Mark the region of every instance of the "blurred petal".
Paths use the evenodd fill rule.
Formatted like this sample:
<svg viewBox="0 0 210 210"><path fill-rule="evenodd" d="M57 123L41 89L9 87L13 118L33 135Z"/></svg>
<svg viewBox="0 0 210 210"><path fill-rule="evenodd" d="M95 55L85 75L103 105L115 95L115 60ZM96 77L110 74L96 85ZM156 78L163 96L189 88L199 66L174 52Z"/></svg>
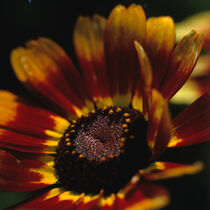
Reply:
<svg viewBox="0 0 210 210"><path fill-rule="evenodd" d="M133 4L126 9L124 6L119 5L113 9L108 19L105 34L105 52L109 83L111 90L111 94L113 98L114 105L128 106L131 101L131 97L134 91L138 76L138 71L139 67L137 55L133 42L135 40L142 44L145 40L146 26L146 20L144 12L141 6L137 6Z"/></svg>
<svg viewBox="0 0 210 210"><path fill-rule="evenodd" d="M139 172L142 177L148 180L157 180L171 178L177 177L185 175L188 175L200 172L203 168L203 164L200 162L195 162L194 164L190 165L180 164L176 163L164 162L155 162L148 167L148 168L140 170Z"/></svg>
<svg viewBox="0 0 210 210"><path fill-rule="evenodd" d="M48 138L60 139L64 131L68 128L69 122L63 118L53 113L38 107L32 106L28 104L19 97L7 91L0 90L0 113L1 111L0 120L0 126L7 129L30 135L37 137Z"/></svg>
<svg viewBox="0 0 210 210"><path fill-rule="evenodd" d="M193 70L197 60L202 48L203 42L203 36L199 35L196 31L192 31L187 35L178 43L173 52L171 56L171 61L169 65L169 68L161 87L161 92L166 99L168 100L176 94L176 93L182 86L188 78Z"/></svg>
<svg viewBox="0 0 210 210"><path fill-rule="evenodd" d="M174 133L172 137L169 142L168 147L175 147L186 146L190 145L204 142L210 140L210 105L209 107L210 101L210 92L208 92L197 100L178 115L173 121L174 129Z"/></svg>
<svg viewBox="0 0 210 210"><path fill-rule="evenodd" d="M47 165L42 162L37 161L35 160L21 159L21 160L16 158L16 157L9 153L3 150L0 150L0 190L3 191L29 191L38 189L43 188L49 185L54 184L57 180L55 174L54 168Z"/></svg>
<svg viewBox="0 0 210 210"><path fill-rule="evenodd" d="M154 18L149 18L147 21L147 32L145 48L151 63L154 77L153 78L153 88L159 88L159 86L165 74L169 59L171 53L174 47L175 41L175 25L173 19L170 17L158 17L156 18L152 17Z"/></svg>
<svg viewBox="0 0 210 210"><path fill-rule="evenodd" d="M172 103L185 104L190 104L192 103L205 93L209 91L210 91L210 54L205 54L200 56L193 72L192 73L190 77L182 87L171 100Z"/></svg>
<svg viewBox="0 0 210 210"><path fill-rule="evenodd" d="M111 105L111 101L110 94L107 77L106 72L106 68L104 50L104 33L106 25L106 19L100 16L96 15L91 19L88 17L80 17L77 21L74 32L74 44L77 55L80 65L82 71L86 81L88 89L96 103L100 106L105 105Z"/></svg>
<svg viewBox="0 0 210 210"><path fill-rule="evenodd" d="M52 57L45 53L36 41L32 41L26 44L28 48L24 48L20 47L12 51L11 56L11 62L14 70L19 80L28 88L34 92L34 93L48 101L53 106L58 106L68 117L75 116L80 116L84 112L87 112L87 110L85 111L85 104L70 87L65 77L62 73L62 65L60 69L60 67ZM78 86L79 81L75 82Z"/></svg>
<svg viewBox="0 0 210 210"><path fill-rule="evenodd" d="M193 29L199 32L200 33L204 33L204 49L210 49L210 11L206 11L199 13L195 14L176 24L176 30L177 40L178 42L181 38L182 37L191 30Z"/></svg>

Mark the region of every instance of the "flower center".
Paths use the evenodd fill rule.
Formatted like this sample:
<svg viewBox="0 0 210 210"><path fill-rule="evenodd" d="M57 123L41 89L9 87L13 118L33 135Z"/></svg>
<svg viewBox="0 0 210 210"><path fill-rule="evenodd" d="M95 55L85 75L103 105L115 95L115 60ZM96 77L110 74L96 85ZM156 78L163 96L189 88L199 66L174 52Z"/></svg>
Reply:
<svg viewBox="0 0 210 210"><path fill-rule="evenodd" d="M58 179L60 184L67 189L80 193L84 192L86 193L95 194L99 193L102 188L105 194L117 193L138 171L138 169L145 167L148 163L150 152L146 142L146 132L147 124L140 112L132 108L112 107L105 107L102 109L98 109L84 116L77 120L73 120L61 139L57 151L55 158L55 168L57 172Z"/></svg>

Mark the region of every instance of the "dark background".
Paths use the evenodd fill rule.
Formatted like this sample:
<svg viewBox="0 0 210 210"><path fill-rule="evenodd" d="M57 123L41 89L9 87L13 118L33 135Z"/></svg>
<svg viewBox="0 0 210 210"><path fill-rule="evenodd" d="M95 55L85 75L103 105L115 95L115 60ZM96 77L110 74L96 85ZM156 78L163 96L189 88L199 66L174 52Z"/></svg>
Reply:
<svg viewBox="0 0 210 210"><path fill-rule="evenodd" d="M197 12L210 9L210 4L209 0L178 0L174 1L164 0L144 0L132 1L128 0L122 1L115 0L93 1L78 0L74 1L68 0L32 0L31 3L27 0L0 0L0 32L1 40L0 49L1 53L0 62L0 69L1 73L0 80L0 88L12 91L31 99L32 98L25 88L20 84L13 73L10 63L10 53L12 49L18 46L23 45L26 40L35 39L40 36L48 37L59 43L67 52L76 63L72 42L72 34L75 22L79 15L86 15L90 16L97 13L107 17L111 9L116 5L120 3L127 6L132 3L141 4L146 12L147 17L154 16L169 15L173 17L176 22L182 20L186 17ZM205 170L196 175L156 182L168 188L171 195L171 204L166 209L174 210L177 209L181 210L192 209L206 210L210 209L210 142L186 148L168 151L161 159L168 160L184 163L192 163L197 160L203 161L205 165ZM0 192L0 209L3 209L34 194L35 193L6 193ZM171 109L174 116L185 107L183 106L172 106Z"/></svg>

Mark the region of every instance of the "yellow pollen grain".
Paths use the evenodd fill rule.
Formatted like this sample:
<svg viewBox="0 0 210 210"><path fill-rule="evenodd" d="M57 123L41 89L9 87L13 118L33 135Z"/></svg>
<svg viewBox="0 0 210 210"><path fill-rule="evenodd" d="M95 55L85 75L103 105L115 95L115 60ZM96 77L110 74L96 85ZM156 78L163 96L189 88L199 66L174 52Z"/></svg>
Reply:
<svg viewBox="0 0 210 210"><path fill-rule="evenodd" d="M122 124L122 128L127 128L129 126L126 124Z"/></svg>
<svg viewBox="0 0 210 210"><path fill-rule="evenodd" d="M112 160L114 157L114 155L112 154L109 156Z"/></svg>
<svg viewBox="0 0 210 210"><path fill-rule="evenodd" d="M67 146L71 146L71 142L67 142L66 145Z"/></svg>
<svg viewBox="0 0 210 210"><path fill-rule="evenodd" d="M69 137L71 135L68 133L64 136Z"/></svg>
<svg viewBox="0 0 210 210"><path fill-rule="evenodd" d="M78 122L75 120L71 121L75 124Z"/></svg>
<svg viewBox="0 0 210 210"><path fill-rule="evenodd" d="M95 110L93 110L90 112L94 114L95 112Z"/></svg>
<svg viewBox="0 0 210 210"><path fill-rule="evenodd" d="M123 116L125 117L129 117L131 115L128 113L124 113Z"/></svg>
<svg viewBox="0 0 210 210"><path fill-rule="evenodd" d="M79 158L83 158L85 156L81 154L80 153Z"/></svg>
<svg viewBox="0 0 210 210"><path fill-rule="evenodd" d="M70 138L68 138L64 139L68 142L70 141Z"/></svg>
<svg viewBox="0 0 210 210"><path fill-rule="evenodd" d="M74 149L71 153L72 155L76 154L76 151Z"/></svg>
<svg viewBox="0 0 210 210"><path fill-rule="evenodd" d="M125 121L126 123L130 123L131 121L131 119L130 118L126 118Z"/></svg>
<svg viewBox="0 0 210 210"><path fill-rule="evenodd" d="M124 143L120 143L120 147L123 147L124 145Z"/></svg>
<svg viewBox="0 0 210 210"><path fill-rule="evenodd" d="M69 127L74 128L76 126L73 124Z"/></svg>
<svg viewBox="0 0 210 210"><path fill-rule="evenodd" d="M104 158L103 156L100 160L103 162L106 160L105 156Z"/></svg>
<svg viewBox="0 0 210 210"><path fill-rule="evenodd" d="M134 135L130 135L129 138L130 139L134 139L136 137Z"/></svg>
<svg viewBox="0 0 210 210"><path fill-rule="evenodd" d="M116 112L119 112L123 110L119 107L117 107Z"/></svg>
<svg viewBox="0 0 210 210"><path fill-rule="evenodd" d="M115 114L113 113L115 112L111 109L110 111L109 109L109 115Z"/></svg>
<svg viewBox="0 0 210 210"><path fill-rule="evenodd" d="M88 116L89 118L89 114L85 114L86 119Z"/></svg>
<svg viewBox="0 0 210 210"><path fill-rule="evenodd" d="M125 142L126 138L124 137L122 137L120 138L121 142Z"/></svg>
<svg viewBox="0 0 210 210"><path fill-rule="evenodd" d="M127 133L128 133L129 129L125 129L124 132Z"/></svg>
<svg viewBox="0 0 210 210"><path fill-rule="evenodd" d="M71 130L70 133L75 133L75 130Z"/></svg>

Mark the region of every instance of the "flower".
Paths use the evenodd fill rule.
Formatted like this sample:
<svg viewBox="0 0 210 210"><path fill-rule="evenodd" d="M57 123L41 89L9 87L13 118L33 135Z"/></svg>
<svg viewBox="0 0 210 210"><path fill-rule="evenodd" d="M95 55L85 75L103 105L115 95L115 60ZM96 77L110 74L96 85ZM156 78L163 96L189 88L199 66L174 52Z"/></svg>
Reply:
<svg viewBox="0 0 210 210"><path fill-rule="evenodd" d="M210 93L205 94L172 120L168 107L168 102L185 82L194 68L203 44L203 36L194 31L189 32L175 47L175 26L171 17L146 18L142 7L134 4L126 8L121 5L114 7L107 20L101 16L95 15L92 19L88 17L79 17L74 32L74 43L82 75L78 72L70 59L59 45L47 38L41 38L27 42L25 48L21 47L14 50L11 55L11 62L18 79L47 105L49 110L35 106L21 98L7 91L0 91L0 107L1 111L0 122L0 176L0 191L31 191L39 189L46 189L40 196L12 207L14 209L50 209L59 207L63 209L92 209L96 208L137 209L156 209L165 206L169 201L168 191L162 187L154 185L149 181L157 180L195 173L201 170L203 166L199 161L191 165L158 161L158 157L168 148L186 146L210 140L210 112L208 104L210 97Z"/></svg>

